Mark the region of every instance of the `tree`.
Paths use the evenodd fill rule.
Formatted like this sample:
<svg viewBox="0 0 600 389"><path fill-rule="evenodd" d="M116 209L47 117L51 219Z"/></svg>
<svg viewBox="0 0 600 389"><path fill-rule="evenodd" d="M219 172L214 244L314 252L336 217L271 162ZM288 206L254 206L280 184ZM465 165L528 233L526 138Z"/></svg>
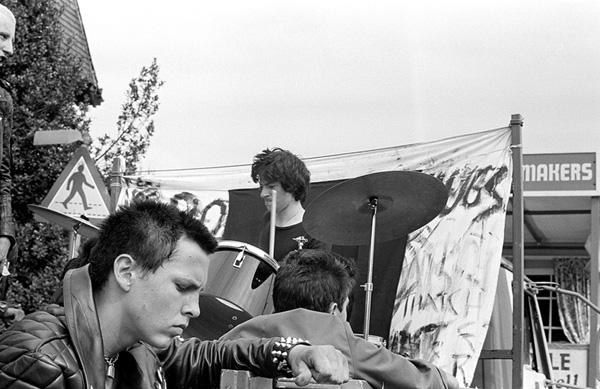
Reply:
<svg viewBox="0 0 600 389"><path fill-rule="evenodd" d="M149 68L143 67L138 77L131 80L125 102L122 107L122 111L117 122L118 134L115 140L108 135L103 136L99 139L100 147L93 147L93 155L96 155L95 160L99 164L104 177L108 177L113 159L117 156L124 157L127 171L136 171L141 158L145 153L150 143L150 139L154 132L154 126L153 115L158 111L159 105L158 89L165 83L159 79L159 68L155 57Z"/></svg>
<svg viewBox="0 0 600 389"><path fill-rule="evenodd" d="M48 223L37 222L28 208L27 204L40 204L70 159L73 153L81 144L41 146L33 146L33 135L38 130L77 129L85 136L89 136L89 121L86 116L90 102L85 96L85 91L89 89L89 83L81 70L80 59L69 51L69 41L65 42L59 18L63 9L53 0L10 0L2 2L13 11L17 20L17 38L15 42L15 54L3 68L1 76L12 84L14 104L13 153L13 209L15 216L19 254L15 263L11 267L9 301L19 303L26 312L37 310L49 302L60 281L60 276L68 258L68 231ZM118 121L119 136L115 141L104 135L100 141L101 147L91 150L99 152L97 160L109 161L121 152L125 157L129 168L133 170L147 148L155 126L150 118L158 110L158 97L155 91L163 84L158 79L158 67L155 59L150 68L144 68L138 78L132 80L126 102ZM107 165L100 169L107 174Z"/></svg>
<svg viewBox="0 0 600 389"><path fill-rule="evenodd" d="M17 20L17 31L15 43L15 55L2 67L4 74L0 75L11 84L14 103L13 152L13 208L17 230L18 258L12 266L11 291L7 299L21 304L26 312L38 308L49 300L58 283L58 276L68 255L68 233L61 228L36 221L26 205L40 203L70 158L77 145L33 146L33 134L40 130L75 129L87 134L89 125L86 115L89 103L80 99L81 93L89 84L81 71L80 60L69 53L59 21L61 9L54 1L36 0L12 0L3 3L11 9Z"/></svg>
<svg viewBox="0 0 600 389"><path fill-rule="evenodd" d="M85 117L90 103L78 101L82 90L86 90L88 82L81 70L81 60L68 52L68 44L63 44L63 35L59 20L61 10L54 1L34 0L12 1L6 4L13 12L17 20L17 35L15 43L15 54L4 68L4 77L13 85L14 113L13 145L14 163L13 172L14 178L13 207L19 220L28 220L30 213L26 206L31 203L39 203L78 145L33 146L32 140L35 132L41 130L76 129L84 133L89 132L89 120Z"/></svg>

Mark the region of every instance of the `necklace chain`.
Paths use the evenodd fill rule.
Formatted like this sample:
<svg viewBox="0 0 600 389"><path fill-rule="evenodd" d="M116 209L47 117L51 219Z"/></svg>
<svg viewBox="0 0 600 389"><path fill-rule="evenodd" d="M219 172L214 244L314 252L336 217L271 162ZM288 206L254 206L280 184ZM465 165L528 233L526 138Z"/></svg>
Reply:
<svg viewBox="0 0 600 389"><path fill-rule="evenodd" d="M104 359L107 365L111 366L115 364L119 357L119 354L114 355L116 356L110 357L104 356Z"/></svg>
<svg viewBox="0 0 600 389"><path fill-rule="evenodd" d="M283 223L282 223L281 227L285 227L295 216L297 216L302 208L298 208L298 209L294 215L293 215L289 218Z"/></svg>

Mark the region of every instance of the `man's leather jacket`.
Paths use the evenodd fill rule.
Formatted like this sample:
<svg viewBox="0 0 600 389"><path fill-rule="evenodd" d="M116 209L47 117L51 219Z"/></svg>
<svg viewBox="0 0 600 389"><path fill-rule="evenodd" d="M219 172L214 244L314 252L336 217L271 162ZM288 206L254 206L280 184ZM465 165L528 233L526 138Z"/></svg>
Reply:
<svg viewBox="0 0 600 389"><path fill-rule="evenodd" d="M0 388L88 388L105 389L105 365L101 335L88 272L88 266L67 272L64 280L62 304L52 304L44 310L29 315L14 325L0 337ZM155 350L141 343L119 354L116 364L115 388L165 388L165 382L172 388L199 387L218 387L221 369L248 370L257 375L272 377L278 376L277 367L269 357L276 339L245 340L228 342L175 339L169 348L160 352L160 359Z"/></svg>
<svg viewBox="0 0 600 389"><path fill-rule="evenodd" d="M0 236L7 236L11 241L11 247L15 242L15 230L11 205L12 175L12 140L13 108L13 101L8 91L3 87L6 83L0 80Z"/></svg>

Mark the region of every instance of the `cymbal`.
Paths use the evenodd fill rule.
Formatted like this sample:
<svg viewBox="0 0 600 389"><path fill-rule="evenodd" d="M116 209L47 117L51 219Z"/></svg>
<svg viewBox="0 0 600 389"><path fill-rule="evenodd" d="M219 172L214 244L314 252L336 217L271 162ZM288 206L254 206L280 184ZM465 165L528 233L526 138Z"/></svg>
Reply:
<svg viewBox="0 0 600 389"><path fill-rule="evenodd" d="M399 238L425 225L439 214L447 202L448 192L444 184L438 179L428 174L411 171L388 171L373 173L348 180L336 185L322 193L309 204L304 215L303 225L308 234L317 240L336 245L365 245L371 242L372 212L371 199L377 199L377 207L375 237L375 242L383 242Z"/></svg>
<svg viewBox="0 0 600 389"><path fill-rule="evenodd" d="M88 238L92 238L97 236L99 232L99 228L83 218L79 218L62 213L45 207L32 204L28 204L28 208L39 216L51 223L56 224L70 231L74 231L80 235Z"/></svg>

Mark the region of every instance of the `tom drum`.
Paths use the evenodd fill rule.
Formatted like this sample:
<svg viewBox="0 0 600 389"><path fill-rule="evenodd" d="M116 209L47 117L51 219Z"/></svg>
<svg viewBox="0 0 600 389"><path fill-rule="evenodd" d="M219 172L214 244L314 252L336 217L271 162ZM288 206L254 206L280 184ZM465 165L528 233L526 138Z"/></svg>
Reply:
<svg viewBox="0 0 600 389"><path fill-rule="evenodd" d="M215 253L211 255L207 283L206 287L199 300L200 310L200 316L191 320L189 326L184 332L183 337L197 337L203 339L216 339L237 325L255 316L268 313L264 311L272 307L271 297L273 278L279 267L278 263L269 255L260 249L249 244L237 241L227 240L220 242Z"/></svg>

